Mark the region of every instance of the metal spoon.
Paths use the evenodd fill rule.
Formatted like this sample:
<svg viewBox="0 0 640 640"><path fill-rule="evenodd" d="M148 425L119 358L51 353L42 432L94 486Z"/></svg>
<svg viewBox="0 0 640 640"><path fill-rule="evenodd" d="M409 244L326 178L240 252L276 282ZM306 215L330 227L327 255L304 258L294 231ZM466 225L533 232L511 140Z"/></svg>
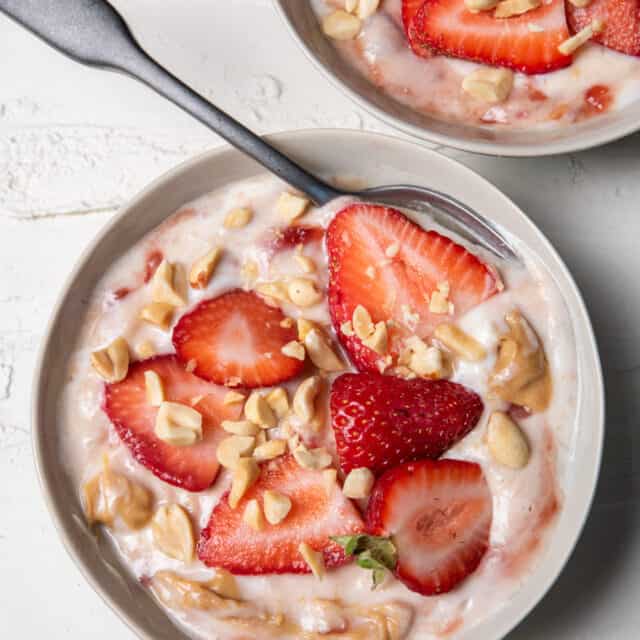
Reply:
<svg viewBox="0 0 640 640"><path fill-rule="evenodd" d="M80 63L123 72L139 80L196 118L234 146L248 155L288 183L306 194L317 205L321 206L340 196L354 196L362 200L395 206L429 214L444 225L503 259L519 260L516 252L491 222L469 207L447 195L428 188L406 185L383 186L356 192L342 191L329 185L296 164L261 138L199 95L149 57L137 43L120 15L104 0L0 0L0 10L52 46Z"/></svg>

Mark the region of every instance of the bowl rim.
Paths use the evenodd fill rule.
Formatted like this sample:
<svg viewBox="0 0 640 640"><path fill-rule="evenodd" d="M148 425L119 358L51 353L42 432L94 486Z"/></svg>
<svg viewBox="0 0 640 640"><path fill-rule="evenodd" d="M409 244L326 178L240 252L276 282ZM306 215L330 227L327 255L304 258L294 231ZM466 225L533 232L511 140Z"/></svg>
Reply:
<svg viewBox="0 0 640 640"><path fill-rule="evenodd" d="M47 375L44 368L66 300L71 296L73 285L106 237L126 220L131 212L159 188L176 179L183 179L200 165L226 154L242 154L226 144L222 144L183 162L152 181L123 205L110 221L103 226L81 253L63 284L51 312L40 346L32 381L31 420L31 441L38 481L48 511L65 550L84 578L105 603L138 637L150 640L156 639L119 604L109 590L100 583L98 576L81 558L78 550L79 544L67 530L65 522L70 516L57 503L48 474L48 464L44 449L44 422L40 417L45 398L44 391ZM581 325L584 333L582 349L588 353L598 387L589 391L595 399L597 410L592 422L594 427L593 456L596 463L591 469L588 485L579 506L579 516L571 526L571 534L566 537L563 549L552 570L548 571L542 587L519 609L519 614L492 632L492 637L501 638L521 623L549 591L566 565L580 537L593 503L602 460L605 431L605 393L602 369L596 340L591 321L581 293L567 266L543 233L520 208L488 180L459 162L425 147L418 142L380 133L345 129L304 129L275 133L264 137L277 146L332 135L366 137L373 143L377 141L412 147L422 155L436 157L439 161L471 176L492 196L500 199L534 234L555 261L563 276L570 285L575 298L574 312ZM470 631L478 630L476 625Z"/></svg>
<svg viewBox="0 0 640 640"><path fill-rule="evenodd" d="M284 0L271 0L276 11L280 16L291 36L305 55L332 86L340 91L365 112L400 132L426 142L468 152L491 156L518 157L541 157L585 151L617 141L640 130L640 120L615 122L584 135L577 135L572 138L540 144L514 144L477 140L466 140L462 137L443 134L407 122L388 113L371 102L361 94L353 89L320 60L313 50L301 36L284 8Z"/></svg>

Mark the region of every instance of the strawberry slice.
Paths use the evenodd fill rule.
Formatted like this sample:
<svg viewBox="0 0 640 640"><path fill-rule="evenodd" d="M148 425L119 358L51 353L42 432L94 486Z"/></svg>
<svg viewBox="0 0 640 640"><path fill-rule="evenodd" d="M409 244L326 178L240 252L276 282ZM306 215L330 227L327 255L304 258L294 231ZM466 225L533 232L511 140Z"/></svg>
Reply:
<svg viewBox="0 0 640 640"><path fill-rule="evenodd" d="M495 19L491 11L474 13L466 8L464 0L427 0L413 20L422 43L443 54L495 66L503 66L529 74L544 73L570 65L573 58L561 54L557 47L569 37L564 8L564 0L554 0L522 15L504 19ZM531 24L536 25L539 29L529 29Z"/></svg>
<svg viewBox="0 0 640 640"><path fill-rule="evenodd" d="M402 0L402 21L406 37L413 52L418 56L427 58L432 57L433 53L428 47L421 43L420 36L415 27L414 19L420 9L426 0Z"/></svg>
<svg viewBox="0 0 640 640"><path fill-rule="evenodd" d="M369 348L355 335L347 336L339 329L343 323L350 320L356 307L361 304L368 310L374 322L392 320L396 323L391 331L391 353L398 353L398 340L411 333L427 339L437 324L451 321L496 293L499 286L498 278L491 269L463 247L434 231L426 231L395 209L369 204L353 204L342 210L334 217L327 231L327 246L329 257L329 302L332 319L336 332L358 369L365 371L377 371L378 354ZM429 297L445 281L450 287L449 299L454 305L455 315L435 314L429 311ZM390 259L386 253L391 246L399 251Z"/></svg>
<svg viewBox="0 0 640 640"><path fill-rule="evenodd" d="M336 379L331 387L330 400L331 417L342 471L346 474L354 468L367 467L376 475L389 468L408 461L425 458L437 458L466 435L475 427L483 412L483 403L479 396L461 385L445 380L429 380L418 378L410 380L368 373L364 374L345 374Z"/></svg>
<svg viewBox="0 0 640 640"><path fill-rule="evenodd" d="M260 478L246 494L234 511L228 506L227 493L213 509L207 527L202 531L198 547L198 556L207 566L222 567L235 574L255 575L273 573L310 573L310 569L298 551L299 544L305 542L317 551L322 551L326 567L336 567L346 563L347 559L340 546L330 540L329 536L361 533L364 527L361 517L351 502L345 498L337 485L329 492L325 488L322 471L301 469L290 454L263 465ZM265 522L262 531L256 531L243 521L243 513L248 500L255 499L263 506L263 495L268 489L289 496L292 504L291 510L283 521L275 526Z"/></svg>
<svg viewBox="0 0 640 640"><path fill-rule="evenodd" d="M424 595L435 595L450 591L476 570L488 548L492 516L492 495L480 466L475 463L447 459L436 461L426 460L404 464L385 473L374 486L367 509L366 520L369 531L375 535L391 537L397 551L396 576L410 589Z"/></svg>
<svg viewBox="0 0 640 640"><path fill-rule="evenodd" d="M571 31L575 33L587 26L595 19L601 19L605 23L602 31L594 36L592 40L609 48L629 55L640 56L640 0L593 0L588 6L581 8L576 7L567 0L566 5L567 18Z"/></svg>
<svg viewBox="0 0 640 640"><path fill-rule="evenodd" d="M156 357L131 364L125 381L105 385L103 410L114 426L119 437L130 450L136 460L165 482L184 489L195 492L207 489L216 478L219 467L216 456L217 445L227 435L218 425L224 420L237 420L241 411L238 405L224 406L223 399L228 390L203 380L188 372L174 355ZM149 370L155 371L162 380L166 400L191 406L196 399L194 408L203 415L203 440L192 446L180 447L171 445L158 438L155 433L155 421L158 409L150 405L147 400L144 373Z"/></svg>
<svg viewBox="0 0 640 640"><path fill-rule="evenodd" d="M254 293L241 290L232 290L212 299L201 302L196 308L182 317L173 331L173 343L179 358L184 362L195 361L194 373L206 380L228 386L243 386L249 388L274 385L296 376L302 369L304 363L281 353L281 348L289 342L298 339L295 327L282 327L285 317L279 309L270 306Z"/></svg>

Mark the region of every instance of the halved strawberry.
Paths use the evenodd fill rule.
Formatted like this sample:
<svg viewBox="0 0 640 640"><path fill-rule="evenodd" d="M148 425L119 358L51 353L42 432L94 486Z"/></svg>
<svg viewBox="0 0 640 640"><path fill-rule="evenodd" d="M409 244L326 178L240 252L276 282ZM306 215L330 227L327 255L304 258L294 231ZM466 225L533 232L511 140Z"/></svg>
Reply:
<svg viewBox="0 0 640 640"><path fill-rule="evenodd" d="M640 0L593 0L586 7L578 8L567 0L566 4L567 18L571 32L577 32L587 26L595 19L601 19L605 23L602 31L594 36L592 40L609 48L629 55L640 56Z"/></svg>
<svg viewBox="0 0 640 640"><path fill-rule="evenodd" d="M180 319L173 331L173 343L179 358L184 362L195 361L194 373L207 380L227 386L242 386L250 388L274 385L296 376L303 367L302 361L282 355L281 348L289 342L298 339L295 327L284 327L280 324L286 318L280 310L269 305L255 293L238 290L232 290L212 299L204 301Z"/></svg>
<svg viewBox="0 0 640 640"><path fill-rule="evenodd" d="M416 31L414 19L419 10L425 2L425 0L402 0L402 20L405 34L412 51L421 57L431 57L433 54L430 49L421 43L419 35Z"/></svg>
<svg viewBox="0 0 640 640"><path fill-rule="evenodd" d="M166 355L131 364L125 381L105 385L103 409L113 424L119 437L131 451L136 460L165 482L194 492L207 489L216 478L219 467L216 456L217 445L227 435L218 425L224 420L237 420L240 413L239 405L224 406L223 399L227 392L225 388L207 382L186 371L174 355ZM149 370L155 371L161 378L167 401L190 405L197 400L194 408L203 415L203 440L193 446L181 447L169 445L155 435L155 421L158 409L150 405L147 399L144 373Z"/></svg>
<svg viewBox="0 0 640 640"><path fill-rule="evenodd" d="M408 380L371 373L348 374L338 377L331 386L330 400L331 416L341 468L345 474L355 468L366 467L376 474L403 462L425 458L437 458L472 430L482 415L483 403L478 395L461 385L445 380L427 380L419 378Z"/></svg>
<svg viewBox="0 0 640 640"><path fill-rule="evenodd" d="M480 466L474 463L447 459L436 461L428 460L408 463L386 472L375 484L369 502L366 517L367 526L372 535L390 537L397 551L396 576L410 589L424 595L434 595L448 592L476 570L488 548L492 516L492 495Z"/></svg>
<svg viewBox="0 0 640 640"><path fill-rule="evenodd" d="M284 250L296 248L299 245L307 245L315 242L320 243L324 236L324 230L322 227L310 225L292 225L284 228L275 228L268 231L265 240L265 244L271 253L277 253Z"/></svg>
<svg viewBox="0 0 640 640"><path fill-rule="evenodd" d="M499 285L497 275L474 255L448 238L434 231L426 231L395 209L369 204L353 204L342 210L334 217L327 231L327 245L329 261L329 306L335 330L359 370L377 371L378 354L364 345L358 337L344 335L340 329L341 324L351 319L355 308L362 304L369 312L374 322L394 320L394 327L391 331L391 352L398 352L398 339L411 333L427 339L437 324L451 321L496 293ZM455 315L435 314L429 311L429 297L445 281L450 287L449 300L454 304ZM386 251L395 244L398 252L390 259Z"/></svg>
<svg viewBox="0 0 640 640"><path fill-rule="evenodd" d="M337 484L329 493L324 485L322 471L302 469L289 454L263 465L260 478L246 494L235 510L231 510L225 494L213 510L207 527L202 531L198 547L198 556L208 566L224 568L235 574L255 575L273 573L310 573L310 569L298 551L299 545L304 542L317 551L322 551L326 567L337 567L348 561L340 547L328 536L361 533L364 528L361 517L351 502L342 493ZM262 507L264 493L267 489L289 496L292 504L290 512L282 522L275 526L265 522L262 531L256 531L243 521L243 513L248 500L257 499Z"/></svg>
<svg viewBox="0 0 640 640"><path fill-rule="evenodd" d="M427 0L413 20L422 42L442 54L495 66L507 67L529 74L543 73L568 66L573 59L558 52L558 46L569 37L564 8L564 0L554 0L522 15L504 19L496 19L491 11L474 13L468 10L463 0ZM529 25L536 25L537 29L531 29Z"/></svg>

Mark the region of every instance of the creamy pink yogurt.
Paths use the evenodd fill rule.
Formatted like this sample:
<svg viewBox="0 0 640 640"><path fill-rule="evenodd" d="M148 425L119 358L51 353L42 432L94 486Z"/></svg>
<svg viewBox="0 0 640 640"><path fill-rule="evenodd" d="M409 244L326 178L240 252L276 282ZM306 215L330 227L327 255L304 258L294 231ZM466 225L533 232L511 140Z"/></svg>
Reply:
<svg viewBox="0 0 640 640"><path fill-rule="evenodd" d="M538 125L544 127L557 127L580 121L613 110L619 110L640 98L640 58L621 54L596 44L588 43L577 52L571 66L554 72L530 76L516 72L513 92L505 102L493 106L474 98L462 90L462 79L480 66L472 62L439 56L425 59L413 54L407 43L402 26L401 11L402 0L382 0L379 10L366 20L358 37L353 40L332 42L341 55L382 92L417 111L444 120L476 125L499 125L522 128ZM343 3L337 0L310 0L320 19Z"/></svg>
<svg viewBox="0 0 640 640"><path fill-rule="evenodd" d="M489 551L476 572L449 594L422 598L389 575L382 587L372 592L369 573L353 565L330 571L322 582L310 575L237 576L240 597L259 613L282 614L306 631L321 634L340 627L340 614L319 605L318 599L338 600L345 605L395 604L410 612L412 619L404 637L416 640L455 636L498 611L515 594L543 556L556 516L562 508L565 475L576 425L577 379L576 348L567 310L548 270L524 247L518 247L526 261L526 268L485 258L499 269L506 289L461 318L460 326L482 343L490 354L495 352L499 335L505 331L504 314L517 306L539 334L548 358L554 386L553 402L545 412L519 421L531 444L532 455L527 467L518 471L499 466L490 456L486 443L487 417L492 410L507 408L503 402L487 399L487 380L495 355L479 363L460 363L451 379L469 386L482 395L487 411L476 428L445 455L481 463L493 494L494 512ZM67 388L60 404L64 421L63 458L78 490L99 471L105 452L112 468L150 489L157 505L177 502L189 512L197 531L206 525L210 512L230 483L229 473L222 471L212 488L201 493L190 493L166 484L137 463L119 439L101 409L103 383L90 366L90 353L121 335L133 346L150 339L160 353L172 351L170 333L139 321L138 312L149 299L149 284L144 283L145 262L153 252L161 252L168 260L188 266L213 243L224 247L224 256L206 290L190 290L188 310L200 300L246 284L240 277L240 266L248 259L258 262L261 280L299 274L288 251L271 260L261 241L271 228L281 225L274 212L274 204L285 185L268 176L232 184L184 206L113 264L95 289L70 360ZM216 572L196 560L186 565L161 553L155 546L149 526L133 532L118 522L106 532L121 556L125 569L144 581L164 569L193 580L209 580ZM167 611L193 638L272 638L273 633L254 624L250 635L237 632L213 612L177 607ZM227 230L221 225L226 213L237 206L250 206L254 211L253 221L242 230ZM344 202L334 202L324 208L311 208L302 222L325 227ZM326 289L327 277L325 251L320 247L305 250L317 263L319 288ZM304 312L304 316L330 327L326 300ZM332 451L333 435L327 419L322 435ZM301 311L285 303L284 312L295 318ZM424 227L435 228L428 218L416 218ZM284 629L277 637L296 637ZM299 380L286 385L292 392Z"/></svg>

